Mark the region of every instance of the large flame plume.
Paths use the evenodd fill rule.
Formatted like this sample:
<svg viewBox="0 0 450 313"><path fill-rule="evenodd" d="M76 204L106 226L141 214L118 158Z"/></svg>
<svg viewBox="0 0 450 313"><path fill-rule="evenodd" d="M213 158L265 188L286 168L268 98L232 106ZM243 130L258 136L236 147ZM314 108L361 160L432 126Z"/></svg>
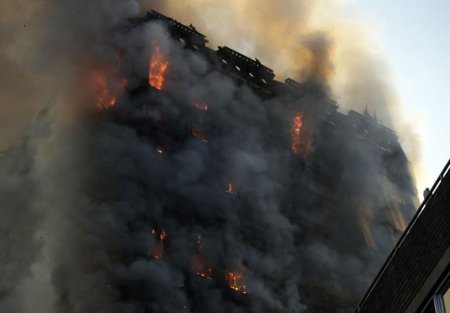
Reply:
<svg viewBox="0 0 450 313"><path fill-rule="evenodd" d="M169 63L166 57L162 54L160 46L156 43L154 43L153 46L154 47L153 52L150 58L149 65L149 85L161 91L164 85L167 72L168 71Z"/></svg>

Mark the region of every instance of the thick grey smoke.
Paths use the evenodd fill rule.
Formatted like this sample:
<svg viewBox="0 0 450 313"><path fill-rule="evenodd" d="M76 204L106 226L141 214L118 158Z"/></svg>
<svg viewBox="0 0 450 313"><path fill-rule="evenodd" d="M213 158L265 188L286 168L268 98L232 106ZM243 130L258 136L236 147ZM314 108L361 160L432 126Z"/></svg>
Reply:
<svg viewBox="0 0 450 313"><path fill-rule="evenodd" d="M48 83L58 89L53 104L41 114L21 145L3 152L0 158L2 177L0 184L1 214L7 218L1 220L0 312L53 312L58 313L119 312L348 312L352 310L392 244L390 220L386 216L393 197L403 192L398 186L390 186L381 163L369 150L352 153L359 145L339 146L339 142L332 140L314 143L313 155L329 155L330 151L345 150L351 158L348 163L325 162L330 172L340 176L341 185L332 190L342 202L333 202L332 197L311 196L306 188L314 179L312 156L308 161L292 158L290 127L296 107L282 97L263 100L250 89L214 68L200 56L170 39L163 26L155 22L129 29L127 19L138 15L141 9L137 1L67 1L63 4L43 3L39 9L48 19L43 27L48 33L40 51L53 52L52 57L41 55L51 77ZM324 94L326 77L333 67L325 62L329 52L326 39L318 34L303 43L322 61L312 64L306 91L298 101L303 107L329 101ZM127 78L127 89L117 94L117 104L110 110L95 112L96 92L91 75L99 69L110 73L110 87L116 87L123 77ZM146 82L149 57L155 53L155 44L169 61L169 74L162 92L151 91ZM233 290L225 279L230 272L242 274L246 289ZM364 239L359 230L369 219L373 230ZM196 101L209 104L207 113L192 106ZM196 139L187 130L204 136ZM163 242L158 237L164 232L167 236ZM403 199L410 197L406 186ZM146 90L138 92L144 81ZM322 120L310 122L318 126Z"/></svg>
<svg viewBox="0 0 450 313"><path fill-rule="evenodd" d="M290 77L303 80L312 75L325 81L333 99L339 102L344 110L351 109L362 111L367 108L373 115L374 111L382 123L396 130L405 149L415 173L420 176L421 150L421 131L414 121L405 119L405 110L396 92L389 68L381 52L380 43L373 39L373 30L365 23L368 17L360 15L351 5L351 1L331 0L260 0L257 5L253 0L231 0L219 3L213 0L181 1L173 0L165 0L164 10L185 23L192 23L209 35L213 46L225 44L247 55L255 55L264 63L275 69L277 74L283 78ZM153 5L144 2L144 6L148 9Z"/></svg>

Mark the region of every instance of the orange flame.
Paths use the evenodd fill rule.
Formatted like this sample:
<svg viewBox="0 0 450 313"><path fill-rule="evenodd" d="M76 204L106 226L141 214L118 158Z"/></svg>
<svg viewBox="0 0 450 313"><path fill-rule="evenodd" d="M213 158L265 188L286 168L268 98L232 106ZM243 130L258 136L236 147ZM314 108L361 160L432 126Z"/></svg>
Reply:
<svg viewBox="0 0 450 313"><path fill-rule="evenodd" d="M246 287L244 283L242 272L238 271L240 272L226 272L226 276L225 278L230 288L235 291L240 292L245 294L246 292Z"/></svg>
<svg viewBox="0 0 450 313"><path fill-rule="evenodd" d="M117 78L118 74L117 71L110 71L107 76L106 70L100 69L96 69L91 72L91 78L93 86L96 96L96 110L101 111L114 107L117 103L117 97L126 87L129 81L125 78L121 80Z"/></svg>
<svg viewBox="0 0 450 313"><path fill-rule="evenodd" d="M197 130L193 128L191 128L191 132L192 136L193 136L198 139L206 143L208 143L207 137L201 133Z"/></svg>
<svg viewBox="0 0 450 313"><path fill-rule="evenodd" d="M208 111L208 104L204 103L196 102L192 102L192 106L197 109L204 111Z"/></svg>
<svg viewBox="0 0 450 313"><path fill-rule="evenodd" d="M292 126L292 151L295 155L300 153L301 142L301 138L300 137L302 129L303 123L303 119L304 115L303 112L298 114L297 114L293 117Z"/></svg>
<svg viewBox="0 0 450 313"><path fill-rule="evenodd" d="M308 154L311 142L312 133L310 129L304 129L304 113L302 112L294 115L292 122L291 137L292 141L291 146L292 151L294 154L306 156Z"/></svg>
<svg viewBox="0 0 450 313"><path fill-rule="evenodd" d="M150 59L149 66L149 85L159 90L162 90L165 80L165 76L168 69L169 62L161 52L159 46L155 45L154 51Z"/></svg>

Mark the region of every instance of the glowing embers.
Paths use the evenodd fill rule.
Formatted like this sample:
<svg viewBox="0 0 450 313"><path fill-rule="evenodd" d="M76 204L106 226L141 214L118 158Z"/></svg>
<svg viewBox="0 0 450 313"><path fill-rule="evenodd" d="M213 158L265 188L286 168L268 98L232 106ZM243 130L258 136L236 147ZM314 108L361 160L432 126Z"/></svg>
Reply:
<svg viewBox="0 0 450 313"><path fill-rule="evenodd" d="M294 116L292 122L292 135L291 133L292 139L292 152L296 154L300 154L301 144L301 133L302 131L304 114L303 113L299 113Z"/></svg>
<svg viewBox="0 0 450 313"><path fill-rule="evenodd" d="M208 143L208 140L206 136L194 128L191 128L191 135L196 138L204 142L204 143Z"/></svg>
<svg viewBox="0 0 450 313"><path fill-rule="evenodd" d="M213 273L212 268L208 267L208 265L201 262L203 262L201 259L196 261L196 274L203 278L205 278L209 280L212 280L212 275Z"/></svg>
<svg viewBox="0 0 450 313"><path fill-rule="evenodd" d="M148 253L156 259L162 259L163 257L165 243L166 237L167 239L167 234L163 228L162 231L158 233L155 229L152 229L151 232L152 237L155 239L155 243L153 248L151 252Z"/></svg>
<svg viewBox="0 0 450 313"><path fill-rule="evenodd" d="M198 253L194 257L192 265L192 269L196 274L197 275L203 278L210 280L212 280L213 276L213 271L211 266L206 260L202 254Z"/></svg>
<svg viewBox="0 0 450 313"><path fill-rule="evenodd" d="M203 111L208 111L208 104L205 103L195 102L196 101L192 102L192 106L197 109Z"/></svg>
<svg viewBox="0 0 450 313"><path fill-rule="evenodd" d="M299 113L295 114L292 120L291 137L291 149L294 154L306 156L308 154L311 142L312 133L310 129L305 129L304 124L304 112Z"/></svg>
<svg viewBox="0 0 450 313"><path fill-rule="evenodd" d="M193 260L192 267L193 272L197 275L203 278L210 280L212 280L213 276L213 271L211 266L207 261L203 255L202 253L203 243L201 235L199 235L201 234L197 235L197 250L198 250Z"/></svg>
<svg viewBox="0 0 450 313"><path fill-rule="evenodd" d="M101 111L114 107L117 103L117 99L119 95L123 92L127 85L129 81L125 78L119 78L118 70L111 70L107 71L101 68L98 68L91 71L91 77L93 89L95 93L96 103L96 110Z"/></svg>
<svg viewBox="0 0 450 313"><path fill-rule="evenodd" d="M153 54L151 55L149 63L149 85L159 90L162 90L165 80L165 76L167 72L169 64L168 60L165 57L161 52L159 45L154 44Z"/></svg>
<svg viewBox="0 0 450 313"><path fill-rule="evenodd" d="M226 190L226 193L232 194L236 194L235 188L233 184L232 183L228 183L225 192Z"/></svg>
<svg viewBox="0 0 450 313"><path fill-rule="evenodd" d="M242 270L238 270L240 271L230 272L232 271L226 272L225 279L231 289L237 292L242 292L240 293L246 294L247 293L246 288L244 281Z"/></svg>

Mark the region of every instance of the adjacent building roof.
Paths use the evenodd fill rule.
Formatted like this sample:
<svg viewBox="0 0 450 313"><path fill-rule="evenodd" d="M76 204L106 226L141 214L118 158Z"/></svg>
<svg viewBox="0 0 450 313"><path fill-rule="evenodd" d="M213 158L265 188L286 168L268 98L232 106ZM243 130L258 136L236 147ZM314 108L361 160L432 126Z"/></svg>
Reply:
<svg viewBox="0 0 450 313"><path fill-rule="evenodd" d="M450 254L450 160L444 168L438 179L419 208L415 216L407 228L361 302L356 313L387 313L418 312L423 304L439 283L441 278L449 270Z"/></svg>

